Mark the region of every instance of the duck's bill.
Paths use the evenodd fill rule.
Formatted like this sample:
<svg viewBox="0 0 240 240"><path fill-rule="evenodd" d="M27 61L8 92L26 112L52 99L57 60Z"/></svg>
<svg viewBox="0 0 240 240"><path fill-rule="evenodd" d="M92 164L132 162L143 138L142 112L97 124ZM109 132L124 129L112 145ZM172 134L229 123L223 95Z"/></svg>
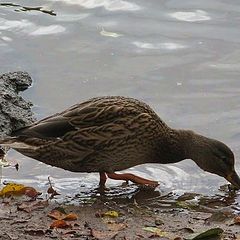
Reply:
<svg viewBox="0 0 240 240"><path fill-rule="evenodd" d="M235 171L233 172L226 177L226 178L236 189L240 189L240 179L237 173Z"/></svg>

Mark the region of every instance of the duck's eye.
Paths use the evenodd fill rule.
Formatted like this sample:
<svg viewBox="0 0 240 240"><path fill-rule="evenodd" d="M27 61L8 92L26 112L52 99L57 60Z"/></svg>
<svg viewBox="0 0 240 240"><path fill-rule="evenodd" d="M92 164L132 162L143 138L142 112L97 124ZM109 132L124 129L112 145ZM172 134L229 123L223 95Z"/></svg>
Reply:
<svg viewBox="0 0 240 240"><path fill-rule="evenodd" d="M227 157L225 156L221 156L221 159L225 162L227 162Z"/></svg>

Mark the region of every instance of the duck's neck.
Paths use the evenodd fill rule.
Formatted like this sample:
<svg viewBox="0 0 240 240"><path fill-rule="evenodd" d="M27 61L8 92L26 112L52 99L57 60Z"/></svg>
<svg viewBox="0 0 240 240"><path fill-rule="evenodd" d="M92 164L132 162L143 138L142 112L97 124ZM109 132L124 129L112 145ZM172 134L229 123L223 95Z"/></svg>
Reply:
<svg viewBox="0 0 240 240"><path fill-rule="evenodd" d="M164 159L162 159L163 163L174 163L179 162L185 159L191 159L193 158L192 153L192 148L194 143L194 139L196 134L192 131L188 130L176 129L170 129L169 133L167 137L165 148Z"/></svg>

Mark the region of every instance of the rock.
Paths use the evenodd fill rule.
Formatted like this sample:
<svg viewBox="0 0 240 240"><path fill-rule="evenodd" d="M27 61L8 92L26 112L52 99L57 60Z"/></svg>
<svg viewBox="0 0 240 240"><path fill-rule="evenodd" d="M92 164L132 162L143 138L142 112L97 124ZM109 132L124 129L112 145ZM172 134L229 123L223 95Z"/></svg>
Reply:
<svg viewBox="0 0 240 240"><path fill-rule="evenodd" d="M31 110L32 104L22 98L18 93L25 90L32 84L32 80L27 72L17 71L19 72L11 72L0 75L0 139L7 135L10 135L13 130L20 128L32 123L35 119Z"/></svg>

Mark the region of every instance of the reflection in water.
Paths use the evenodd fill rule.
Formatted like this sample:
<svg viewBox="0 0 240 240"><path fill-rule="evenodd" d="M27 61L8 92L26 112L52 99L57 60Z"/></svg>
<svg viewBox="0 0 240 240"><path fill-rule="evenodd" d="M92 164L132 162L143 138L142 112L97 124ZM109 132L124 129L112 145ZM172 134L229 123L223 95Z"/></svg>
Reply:
<svg viewBox="0 0 240 240"><path fill-rule="evenodd" d="M11 42L12 40L12 38L6 36L2 36L1 39L6 42Z"/></svg>
<svg viewBox="0 0 240 240"><path fill-rule="evenodd" d="M186 48L186 46L176 43L171 42L165 43L149 43L136 41L132 43L134 44L134 45L140 48L147 49L161 49L174 50Z"/></svg>
<svg viewBox="0 0 240 240"><path fill-rule="evenodd" d="M79 193L74 196L67 196L63 198L59 197L57 199L58 201L67 203L84 204L91 204L99 200L107 204L109 202L115 202L116 205L122 207L137 207L139 206L148 208L149 207L157 209L168 209L172 210L177 209L184 209L193 210L199 212L209 213L213 213L212 218L227 216L232 217L233 213L238 214L240 213L240 209L238 203L240 195L227 189L225 184L223 187L225 190L220 193L211 196L207 196L199 194L191 193L185 193L182 195L175 194L171 192L162 193L157 190L147 188L139 188L134 185L128 185L130 186L112 187L100 192L98 188L89 191L83 190Z"/></svg>
<svg viewBox="0 0 240 240"><path fill-rule="evenodd" d="M134 11L142 9L136 4L131 2L120 0L57 0L63 2L67 4L70 4L82 6L82 7L92 9L92 8L103 7L107 10L110 11ZM52 1L56 1L56 0L52 0Z"/></svg>
<svg viewBox="0 0 240 240"><path fill-rule="evenodd" d="M4 18L0 18L0 30L5 30L17 32L16 31L27 33L32 36L43 35L55 34L60 33L65 31L65 27L64 27L60 25L39 26L38 26L33 23L25 19L23 19L18 21L12 20L5 20ZM10 38L7 37L8 41Z"/></svg>
<svg viewBox="0 0 240 240"><path fill-rule="evenodd" d="M189 12L179 12L171 13L170 16L178 20L190 22L204 21L209 20L211 19L207 12L200 10L195 10L197 11Z"/></svg>
<svg viewBox="0 0 240 240"><path fill-rule="evenodd" d="M7 7L19 7L14 10L17 12L32 11L37 11L48 14L54 16L56 16L56 14L53 10L49 10L42 7L32 7L22 6L18 4L10 3L0 3L0 6Z"/></svg>
<svg viewBox="0 0 240 240"><path fill-rule="evenodd" d="M65 28L63 26L57 25L52 25L48 26L45 26L39 27L34 31L29 34L35 36L40 35L45 35L54 34L61 33L65 31Z"/></svg>
<svg viewBox="0 0 240 240"><path fill-rule="evenodd" d="M74 22L79 21L83 19L88 17L91 14L85 13L79 13L77 14L61 14L56 16L58 17L56 17L58 21L69 22Z"/></svg>
<svg viewBox="0 0 240 240"><path fill-rule="evenodd" d="M20 30L34 26L32 25L34 24L29 21L25 19L19 20L20 21L14 20L7 20L3 18L0 18L0 30L14 30L12 31Z"/></svg>

